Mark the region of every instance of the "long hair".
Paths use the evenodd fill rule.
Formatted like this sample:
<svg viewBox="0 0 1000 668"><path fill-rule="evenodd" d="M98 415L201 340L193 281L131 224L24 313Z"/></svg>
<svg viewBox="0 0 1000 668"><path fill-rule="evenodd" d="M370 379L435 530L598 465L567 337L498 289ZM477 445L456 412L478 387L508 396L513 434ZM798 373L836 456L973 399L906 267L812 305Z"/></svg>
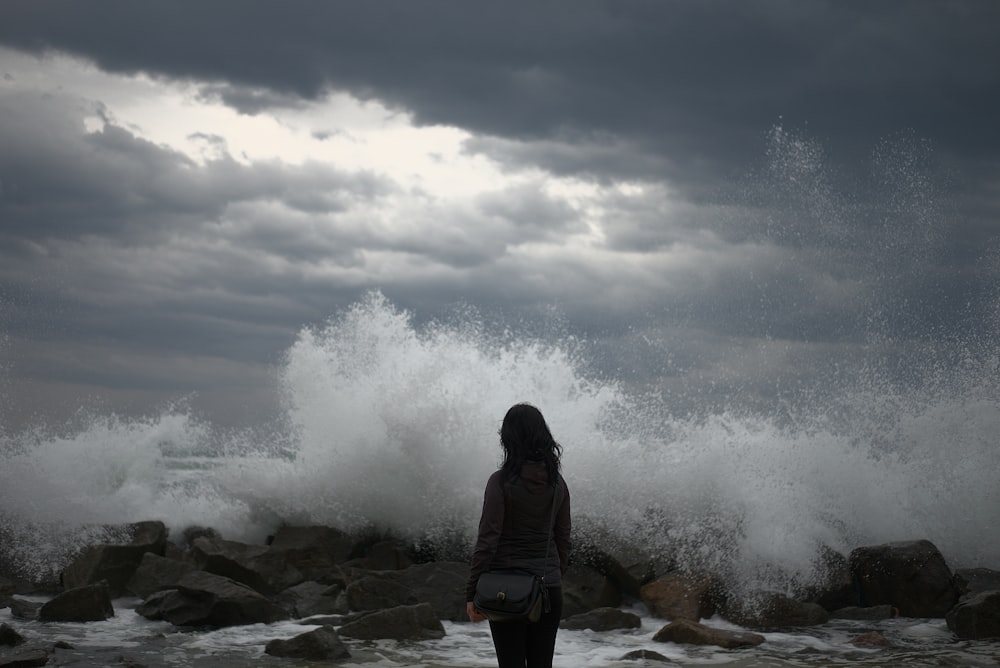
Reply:
<svg viewBox="0 0 1000 668"><path fill-rule="evenodd" d="M500 441L503 449L502 476L506 482L519 476L522 465L527 461L545 461L550 486L555 485L558 479L562 447L554 439L541 412L535 406L525 403L514 404L507 412L499 431Z"/></svg>

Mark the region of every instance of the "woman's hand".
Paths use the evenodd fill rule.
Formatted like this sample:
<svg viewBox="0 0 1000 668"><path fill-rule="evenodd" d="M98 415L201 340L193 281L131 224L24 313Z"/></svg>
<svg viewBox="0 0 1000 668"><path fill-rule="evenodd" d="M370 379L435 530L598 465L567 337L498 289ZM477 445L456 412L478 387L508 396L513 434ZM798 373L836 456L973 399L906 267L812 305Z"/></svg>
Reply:
<svg viewBox="0 0 1000 668"><path fill-rule="evenodd" d="M474 623L485 621L486 617L480 613L471 600L467 604L467 613L470 620Z"/></svg>

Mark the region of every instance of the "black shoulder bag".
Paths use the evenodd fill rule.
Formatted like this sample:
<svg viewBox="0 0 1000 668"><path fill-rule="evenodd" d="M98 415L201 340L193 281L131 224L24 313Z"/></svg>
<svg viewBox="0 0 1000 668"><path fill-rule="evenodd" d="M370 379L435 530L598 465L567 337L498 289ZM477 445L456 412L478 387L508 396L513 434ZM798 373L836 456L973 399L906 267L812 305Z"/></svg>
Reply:
<svg viewBox="0 0 1000 668"><path fill-rule="evenodd" d="M473 602L475 607L490 621L499 622L506 621L535 622L539 620L544 608L548 608L548 594L545 588L544 576L538 576L522 570L512 569L501 569L484 572L479 577ZM559 491L561 484L558 480L554 490L548 530L548 541L545 560L547 564L553 540L552 535Z"/></svg>

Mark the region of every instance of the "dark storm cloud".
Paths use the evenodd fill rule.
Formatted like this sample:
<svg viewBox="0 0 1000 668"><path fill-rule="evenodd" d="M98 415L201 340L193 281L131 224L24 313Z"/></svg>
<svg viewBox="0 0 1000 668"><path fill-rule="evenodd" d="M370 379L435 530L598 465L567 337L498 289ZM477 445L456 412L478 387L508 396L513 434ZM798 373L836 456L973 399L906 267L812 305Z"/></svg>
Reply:
<svg viewBox="0 0 1000 668"><path fill-rule="evenodd" d="M104 69L220 82L215 89L224 101L249 114L291 95L314 98L333 86L413 112L418 122L452 124L479 133L530 139L608 134L630 141L651 163L649 176L696 184L698 177L759 152L762 131L781 118L804 125L843 151L866 152L879 137L905 127L936 136L943 151L995 154L998 140L979 131L1000 109L1000 96L995 83L1000 44L995 38L1000 6L992 2L806 2L783 0L749 3L718 2L580 2L525 5L436 2L309 3L217 2L194 6L175 2L78 4L34 0L5 3L0 11L0 42L36 52L51 47L92 58Z"/></svg>
<svg viewBox="0 0 1000 668"><path fill-rule="evenodd" d="M11 91L0 98L0 284L5 333L21 368L34 365L36 379L151 390L210 382L214 372L238 389L241 363L255 380L301 326L323 318L373 286L427 320L464 301L538 322L552 321L552 303L571 326L592 336L596 365L652 382L682 383L691 376L765 398L771 378L829 372L829 359L847 359L874 339L900 343L957 336L996 321L1000 267L1000 134L993 129L1000 112L1000 5L994 2L718 1L487 3L438 2L284 3L7 0L0 4L0 44L35 54L65 52L92 61L103 70L186 82L201 100L217 100L246 115L306 107L332 91L346 91L427 124L446 124L466 130L465 156L486 156L516 180L460 204L435 202L379 174L318 163L242 162L219 136L196 132L205 161L146 140L97 102ZM551 174L574 176L599 189L582 204L545 188ZM587 215L599 215L600 240L586 245ZM316 140L337 138L343 129L312 130ZM579 254L553 252L573 238ZM119 359L95 340L122 346Z"/></svg>

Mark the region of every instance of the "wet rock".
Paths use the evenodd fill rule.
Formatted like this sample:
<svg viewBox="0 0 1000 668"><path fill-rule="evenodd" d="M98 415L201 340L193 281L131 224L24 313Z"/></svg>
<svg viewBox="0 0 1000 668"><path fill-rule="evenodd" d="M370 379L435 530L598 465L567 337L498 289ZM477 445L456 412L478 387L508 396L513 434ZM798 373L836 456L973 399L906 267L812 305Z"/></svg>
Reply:
<svg viewBox="0 0 1000 668"><path fill-rule="evenodd" d="M290 639L278 639L269 641L265 647L265 653L273 656L304 659L314 661L333 661L350 658L350 653L332 626L323 626L312 631L294 637Z"/></svg>
<svg viewBox="0 0 1000 668"><path fill-rule="evenodd" d="M439 639L445 636L445 630L429 604L422 603L415 605L398 607L372 612L356 620L343 625L339 632L343 636L366 640L384 639L407 640L420 640Z"/></svg>
<svg viewBox="0 0 1000 668"><path fill-rule="evenodd" d="M892 646L892 643L883 635L876 631L872 631L853 638L850 642L854 646L866 648L883 648Z"/></svg>
<svg viewBox="0 0 1000 668"><path fill-rule="evenodd" d="M402 570L376 571L356 570L352 572L353 579L345 589L350 610L372 610L424 602L430 604L438 618L458 621L466 619L465 587L468 576L468 563L442 561L415 565Z"/></svg>
<svg viewBox="0 0 1000 668"><path fill-rule="evenodd" d="M908 617L943 617L959 599L959 593L953 582L952 574L941 553L929 540L919 540L856 548L851 554L849 560L852 574L859 588L862 604L866 606L888 604L898 608L900 615Z"/></svg>
<svg viewBox="0 0 1000 668"><path fill-rule="evenodd" d="M611 580L592 567L572 563L562 578L563 604L563 618L568 617L602 607L619 607L623 601L621 593Z"/></svg>
<svg viewBox="0 0 1000 668"><path fill-rule="evenodd" d="M596 543L587 542L575 547L573 555L574 563L582 564L591 568L607 578L616 589L626 595L638 598L642 580L649 576L651 580L653 566L650 560L629 547L618 546L618 551L624 555L620 558ZM622 563L622 559L626 560L633 568L627 567Z"/></svg>
<svg viewBox="0 0 1000 668"><path fill-rule="evenodd" d="M6 654L0 655L0 668L28 668L40 666L45 666L48 662L49 656L46 650L39 648L25 648Z"/></svg>
<svg viewBox="0 0 1000 668"><path fill-rule="evenodd" d="M759 629L810 626L826 623L829 617L827 612L820 604L798 601L778 592L760 592L742 604L727 607L722 613L725 618L739 625Z"/></svg>
<svg viewBox="0 0 1000 668"><path fill-rule="evenodd" d="M9 601L9 605L12 617L19 619L30 620L34 620L38 618L38 613L43 604L39 602L29 601L13 597Z"/></svg>
<svg viewBox="0 0 1000 668"><path fill-rule="evenodd" d="M144 554L148 552L162 555L167 541L167 530L162 522L150 521L128 525L127 529L132 537L131 544L98 544L85 546L73 559L62 572L61 577L64 588L71 589L103 581L107 582L111 596L116 598L128 594L127 584L140 564Z"/></svg>
<svg viewBox="0 0 1000 668"><path fill-rule="evenodd" d="M396 573L399 582L412 591L418 601L428 603L438 618L454 621L463 621L467 619L466 613L465 589L467 582L469 570L468 562L440 561L435 563L418 564L399 571L383 571L382 573Z"/></svg>
<svg viewBox="0 0 1000 668"><path fill-rule="evenodd" d="M1 623L0 626L0 645L9 646L16 646L24 643L25 639L12 627L5 623Z"/></svg>
<svg viewBox="0 0 1000 668"><path fill-rule="evenodd" d="M817 574L818 583L812 587L802 596L802 600L818 604L828 611L857 606L858 602L848 560L844 555L826 546L822 546L814 562L814 570Z"/></svg>
<svg viewBox="0 0 1000 668"><path fill-rule="evenodd" d="M1000 638L1000 590L983 592L966 597L946 614L947 627L961 639L975 639Z"/></svg>
<svg viewBox="0 0 1000 668"><path fill-rule="evenodd" d="M830 613L830 619L863 620L874 621L893 618L898 616L898 610L889 605L879 605L864 608L852 606L838 609Z"/></svg>
<svg viewBox="0 0 1000 668"><path fill-rule="evenodd" d="M275 600L287 610L296 618L308 617L319 615L346 614L349 609L348 602L343 589L340 585L327 585L312 581L301 583L282 592Z"/></svg>
<svg viewBox="0 0 1000 668"><path fill-rule="evenodd" d="M366 569L378 571L391 570L403 570L413 565L413 559L409 556L407 547L397 541L389 540L382 540L371 545L366 551L365 555L360 561L360 566Z"/></svg>
<svg viewBox="0 0 1000 668"><path fill-rule="evenodd" d="M568 629L588 629L596 631L609 631L619 629L640 628L641 620L639 616L624 611L617 608L605 607L579 614L562 620L559 628Z"/></svg>
<svg viewBox="0 0 1000 668"><path fill-rule="evenodd" d="M322 581L323 576L337 565L348 560L356 548L356 540L348 534L333 527L317 525L309 526L283 526L276 532L270 545L272 551L283 556L283 561L303 575L300 581L311 580Z"/></svg>
<svg viewBox="0 0 1000 668"><path fill-rule="evenodd" d="M294 565L289 562L287 553L274 550L267 546L252 545L218 538L201 537L194 540L191 549L191 556L197 566L206 572L225 577L243 584L260 593L268 596L276 594L307 579Z"/></svg>
<svg viewBox="0 0 1000 668"><path fill-rule="evenodd" d="M758 634L747 632L739 632L709 627L696 622L681 619L670 623L662 628L653 636L653 640L659 642L671 642L683 644L712 645L730 649L759 645L765 641L764 637Z"/></svg>
<svg viewBox="0 0 1000 668"><path fill-rule="evenodd" d="M643 586L640 590L641 599L655 616L672 620L685 619L695 621L715 615L718 585L713 579L705 575L668 575L659 578Z"/></svg>
<svg viewBox="0 0 1000 668"><path fill-rule="evenodd" d="M286 611L257 592L242 584L224 577L196 570L181 577L177 589L158 591L135 609L137 613L151 620L164 620L179 626L202 626L215 628L258 623L269 623L289 618Z"/></svg>
<svg viewBox="0 0 1000 668"><path fill-rule="evenodd" d="M196 570L195 566L189 563L166 558L147 551L143 556L141 561L127 585L127 590L141 598L146 598L157 591L174 588L183 575Z"/></svg>
<svg viewBox="0 0 1000 668"><path fill-rule="evenodd" d="M355 611L362 611L377 610L406 605L413 605L419 602L414 592L400 582L394 577L381 573L373 573L353 581L347 586L345 594L349 609Z"/></svg>
<svg viewBox="0 0 1000 668"><path fill-rule="evenodd" d="M102 621L115 616L108 585L103 583L80 586L64 592L42 605L38 612L38 620L46 622L79 622Z"/></svg>
<svg viewBox="0 0 1000 668"><path fill-rule="evenodd" d="M976 568L972 569L956 569L954 576L954 582L961 596L981 593L987 591L1000 591L1000 571L984 568Z"/></svg>
<svg viewBox="0 0 1000 668"><path fill-rule="evenodd" d="M622 656L620 660L625 661L640 661L653 662L672 663L670 659L654 651L643 649L631 651Z"/></svg>

